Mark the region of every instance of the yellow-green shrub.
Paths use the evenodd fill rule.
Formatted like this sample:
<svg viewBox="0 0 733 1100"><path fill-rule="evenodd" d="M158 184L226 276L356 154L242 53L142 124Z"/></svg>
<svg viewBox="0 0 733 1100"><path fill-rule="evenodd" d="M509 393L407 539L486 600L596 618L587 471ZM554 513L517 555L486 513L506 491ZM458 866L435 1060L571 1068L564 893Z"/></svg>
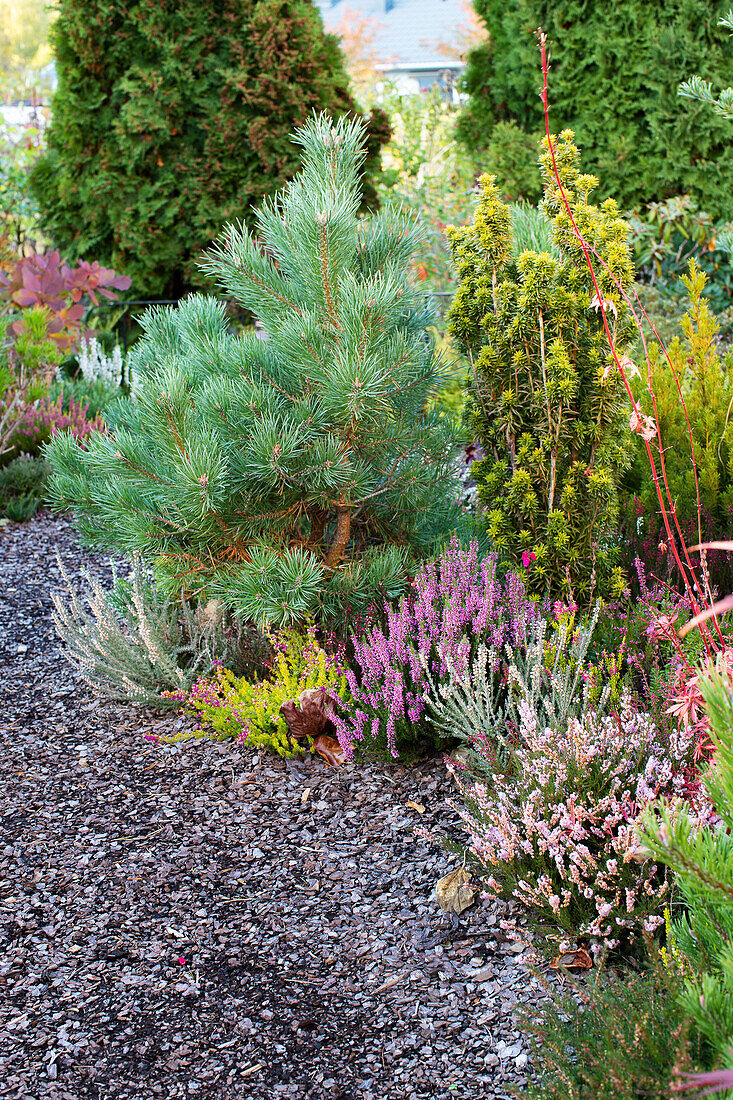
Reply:
<svg viewBox="0 0 733 1100"><path fill-rule="evenodd" d="M302 691L323 686L344 702L349 695L345 677L336 659L326 653L316 640L315 632L312 628L305 635L294 631L281 631L273 637L273 646L276 654L268 677L254 681L235 676L229 669L219 668L214 679L202 679L195 684L185 701L186 710L200 719L200 733L222 740L236 736L253 748L263 748L284 757L294 757L302 748L289 737L286 721L279 714L281 705L288 700L296 700Z"/></svg>

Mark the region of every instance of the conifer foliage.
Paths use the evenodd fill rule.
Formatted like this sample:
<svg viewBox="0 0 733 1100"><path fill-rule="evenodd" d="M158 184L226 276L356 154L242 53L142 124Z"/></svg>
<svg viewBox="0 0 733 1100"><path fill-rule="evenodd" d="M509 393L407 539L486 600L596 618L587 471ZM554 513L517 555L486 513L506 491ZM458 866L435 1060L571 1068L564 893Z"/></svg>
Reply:
<svg viewBox="0 0 733 1100"><path fill-rule="evenodd" d="M544 208L553 221L553 241L560 254L512 248L511 216L491 176L482 177L482 193L473 224L451 232L451 244L460 284L450 314L450 328L470 358L474 376L467 413L469 427L481 443L486 457L474 465L489 534L496 548L529 570L531 587L584 601L623 583L614 567L609 535L616 512L619 475L628 463L628 415L622 381L612 359L587 266L556 185L547 145L540 159L545 181ZM611 198L598 207L588 201L597 180L579 172L579 155L570 130L553 139L558 170L578 228L608 267L599 273L599 285L615 328L614 341L619 356L626 350L634 331L614 280L628 288L634 278L625 224Z"/></svg>
<svg viewBox="0 0 733 1100"><path fill-rule="evenodd" d="M733 218L733 151L729 123L705 105L679 102L678 87L695 73L717 87L733 84L733 62L727 32L717 21L730 5L703 0L632 0L562 0L475 0L476 12L488 31L486 38L469 56L465 83L471 99L459 122L459 133L471 151L479 156L498 140L506 151L508 135L496 125L514 121L522 131L512 135L516 166L523 164L520 139L544 128L543 109L538 93L541 80L534 32L542 26L551 44L552 93L564 126L571 127L600 180L601 196L613 195L624 209L688 192L715 218Z"/></svg>
<svg viewBox="0 0 733 1100"><path fill-rule="evenodd" d="M410 556L423 554L456 522L457 510L451 460L452 430L444 418L426 409L440 381L435 353L425 331L432 317L407 273L422 231L411 212L389 207L370 219L359 218L364 123L319 115L296 132L304 163L299 176L257 212L257 237L242 227L228 226L207 259L206 268L241 305L255 314L261 326L240 336L229 334L221 302L195 294L175 308L151 310L144 319L145 335L132 351L135 401L120 401L108 416L111 431L92 440L87 451L61 437L49 448L56 502L77 509L81 530L94 544L147 557L166 591L206 592L245 618L285 626L313 615L333 621L402 589Z"/></svg>
<svg viewBox="0 0 733 1100"><path fill-rule="evenodd" d="M315 109L338 115L356 111L336 38L325 34L318 8L309 0L62 0L52 33L58 80L47 137L47 152L34 167L33 182L46 232L68 258L95 257L132 277L136 296L178 296L196 276L196 261L227 221L251 217L254 206L294 175L299 161L289 133ZM371 176L378 163L380 146L390 135L386 116L378 110L372 113L368 140L370 157L363 193L368 205L376 201Z"/></svg>

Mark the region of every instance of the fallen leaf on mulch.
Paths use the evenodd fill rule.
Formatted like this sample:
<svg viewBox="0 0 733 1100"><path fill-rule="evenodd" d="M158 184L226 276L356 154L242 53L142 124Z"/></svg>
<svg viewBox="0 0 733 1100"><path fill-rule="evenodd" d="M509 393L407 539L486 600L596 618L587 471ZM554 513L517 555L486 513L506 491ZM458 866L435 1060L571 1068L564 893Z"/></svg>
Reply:
<svg viewBox="0 0 733 1100"><path fill-rule="evenodd" d="M472 904L477 890L471 883L469 874L464 867L459 867L443 877L436 884L435 891L439 906L443 912L460 914Z"/></svg>
<svg viewBox="0 0 733 1100"><path fill-rule="evenodd" d="M336 704L324 687L303 690L296 700L288 700L281 705L280 713L285 720L290 734L294 739L315 738L322 734L333 732L333 718L336 712Z"/></svg>
<svg viewBox="0 0 733 1100"><path fill-rule="evenodd" d="M345 754L339 743L335 738L323 734L315 738L313 745L313 750L317 753L325 760L328 765L335 767L341 767L345 762Z"/></svg>
<svg viewBox="0 0 733 1100"><path fill-rule="evenodd" d="M425 806L422 804L411 800L406 801L406 806L416 811L417 813L422 814L425 812Z"/></svg>
<svg viewBox="0 0 733 1100"><path fill-rule="evenodd" d="M583 970L591 969L593 965L592 957L586 949L581 947L575 950L560 954L550 963L550 968L555 969L566 969L570 970L574 969Z"/></svg>

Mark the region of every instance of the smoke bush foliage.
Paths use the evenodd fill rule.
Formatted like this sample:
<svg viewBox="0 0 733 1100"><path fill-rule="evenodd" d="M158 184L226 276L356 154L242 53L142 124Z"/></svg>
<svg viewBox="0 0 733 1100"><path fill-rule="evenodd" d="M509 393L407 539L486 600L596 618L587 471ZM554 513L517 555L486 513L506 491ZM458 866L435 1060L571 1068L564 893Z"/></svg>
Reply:
<svg viewBox="0 0 733 1100"><path fill-rule="evenodd" d="M459 778L467 805L462 815L469 832L469 848L482 872L489 895L515 899L534 909L542 919L573 936L586 935L612 948L644 931L651 932L662 923L661 909L669 887L657 864L640 849L635 825L639 815L654 798L681 798L693 763L695 736L685 729L664 737L647 714L635 712L626 698L618 715L598 717L588 713L583 721L571 717L564 732L538 722L536 711L523 700L519 705L522 726L506 773L494 771L491 780L476 780L466 772Z"/></svg>

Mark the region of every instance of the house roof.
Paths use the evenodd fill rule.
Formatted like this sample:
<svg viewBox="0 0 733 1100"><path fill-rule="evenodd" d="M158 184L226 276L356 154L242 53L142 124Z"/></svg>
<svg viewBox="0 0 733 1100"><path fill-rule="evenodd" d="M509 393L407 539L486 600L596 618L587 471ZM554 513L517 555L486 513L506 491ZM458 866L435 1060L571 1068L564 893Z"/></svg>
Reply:
<svg viewBox="0 0 733 1100"><path fill-rule="evenodd" d="M466 0L333 0L316 0L327 31L339 33L348 23L367 22L373 37L369 44L370 51L378 58L378 67L387 70L456 69L463 68L462 64L447 46L455 40L457 30L466 22Z"/></svg>

